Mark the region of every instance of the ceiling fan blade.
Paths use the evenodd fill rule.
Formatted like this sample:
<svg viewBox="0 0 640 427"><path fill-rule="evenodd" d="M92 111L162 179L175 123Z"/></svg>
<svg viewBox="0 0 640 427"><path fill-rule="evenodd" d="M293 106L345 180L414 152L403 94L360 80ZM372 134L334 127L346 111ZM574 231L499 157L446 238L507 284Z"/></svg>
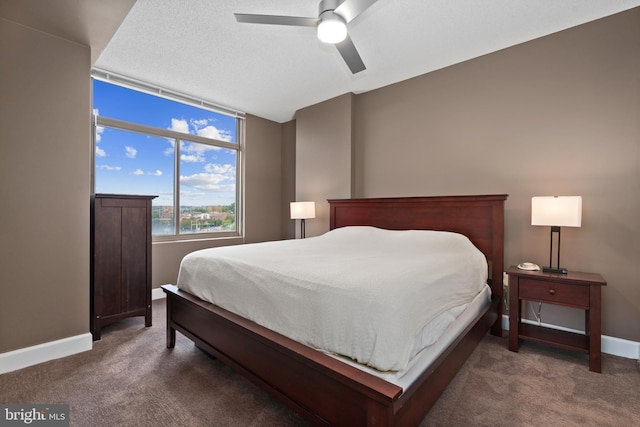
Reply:
<svg viewBox="0 0 640 427"><path fill-rule="evenodd" d="M377 1L378 0L346 0L333 11L344 18L347 23L348 23L354 19Z"/></svg>
<svg viewBox="0 0 640 427"><path fill-rule="evenodd" d="M304 26L315 27L318 22L318 18L297 17L291 16L265 15L234 13L237 22L247 23L281 25Z"/></svg>
<svg viewBox="0 0 640 427"><path fill-rule="evenodd" d="M366 68L351 39L348 34L344 41L340 42L335 45L348 66L353 74L355 74L366 69Z"/></svg>

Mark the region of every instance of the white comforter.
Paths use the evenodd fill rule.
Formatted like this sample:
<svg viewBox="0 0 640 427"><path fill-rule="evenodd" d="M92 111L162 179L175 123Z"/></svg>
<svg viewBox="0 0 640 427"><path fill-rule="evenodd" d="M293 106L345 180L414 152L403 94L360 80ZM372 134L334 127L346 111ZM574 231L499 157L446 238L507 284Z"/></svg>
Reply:
<svg viewBox="0 0 640 427"><path fill-rule="evenodd" d="M417 351L416 341L421 330L434 318L448 309L468 303L479 293L487 279L487 265L484 255L464 236L454 233L430 231L391 231L368 227L347 227L334 230L318 237L207 249L190 253L182 261L177 286L199 297L309 346L348 357L382 371L403 370Z"/></svg>

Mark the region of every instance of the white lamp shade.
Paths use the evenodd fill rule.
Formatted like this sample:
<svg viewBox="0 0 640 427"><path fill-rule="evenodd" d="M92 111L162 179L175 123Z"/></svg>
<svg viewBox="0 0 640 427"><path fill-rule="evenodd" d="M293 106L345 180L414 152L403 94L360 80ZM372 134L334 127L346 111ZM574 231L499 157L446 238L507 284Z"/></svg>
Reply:
<svg viewBox="0 0 640 427"><path fill-rule="evenodd" d="M318 23L317 32L318 38L325 43L335 44L344 40L347 35L347 29L345 21L338 15L331 11L327 11L321 15L319 25Z"/></svg>
<svg viewBox="0 0 640 427"><path fill-rule="evenodd" d="M531 218L531 224L538 226L559 226L580 227L582 214L582 196L538 196L532 197Z"/></svg>
<svg viewBox="0 0 640 427"><path fill-rule="evenodd" d="M315 218L315 202L290 202L290 211L291 219L304 219Z"/></svg>

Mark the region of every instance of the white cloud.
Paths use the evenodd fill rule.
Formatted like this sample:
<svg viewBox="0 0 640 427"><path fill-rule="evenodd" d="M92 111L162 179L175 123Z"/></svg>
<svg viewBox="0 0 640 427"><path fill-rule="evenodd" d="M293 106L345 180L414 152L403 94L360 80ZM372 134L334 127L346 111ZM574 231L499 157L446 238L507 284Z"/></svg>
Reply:
<svg viewBox="0 0 640 427"><path fill-rule="evenodd" d="M197 135L204 137L211 138L224 141L231 141L232 135L230 131L222 130L217 129L215 126L210 125L203 128L197 129L196 130Z"/></svg>
<svg viewBox="0 0 640 427"><path fill-rule="evenodd" d="M229 177L223 174L203 173L200 173L189 176L180 176L180 183L193 188L204 191L235 191L235 184L231 182Z"/></svg>
<svg viewBox="0 0 640 427"><path fill-rule="evenodd" d="M147 172L146 175L160 176L164 175L163 174L161 170L157 170L153 172ZM133 173L133 175L140 176L145 175L145 172L141 169L136 169Z"/></svg>
<svg viewBox="0 0 640 427"><path fill-rule="evenodd" d="M125 146L125 154L128 158L133 159L135 158L137 154L137 150L134 148L129 146Z"/></svg>
<svg viewBox="0 0 640 427"><path fill-rule="evenodd" d="M191 124L196 128L198 128L206 126L209 122L209 120L207 119L201 119L199 120L191 120Z"/></svg>
<svg viewBox="0 0 640 427"><path fill-rule="evenodd" d="M100 169L102 169L110 171L120 171L122 167L118 166L100 165L95 166Z"/></svg>
<svg viewBox="0 0 640 427"><path fill-rule="evenodd" d="M209 124L213 119L193 119L189 122L186 121L188 120L172 118L171 121L171 125L169 129L177 132L198 135L204 137L225 141L232 141L232 131L219 129L214 126Z"/></svg>
<svg viewBox="0 0 640 427"><path fill-rule="evenodd" d="M181 161L189 163L203 162L205 158L201 155L195 154L190 155L182 154L180 157Z"/></svg>
<svg viewBox="0 0 640 427"><path fill-rule="evenodd" d="M171 121L171 127L168 129L178 132L185 133L189 134L189 125L187 121L182 119L178 119L172 118Z"/></svg>
<svg viewBox="0 0 640 427"><path fill-rule="evenodd" d="M104 157L106 156L106 152L102 149L100 147L96 146L95 153L96 157Z"/></svg>
<svg viewBox="0 0 640 427"><path fill-rule="evenodd" d="M102 137L101 135L104 131L106 129L102 126L96 126L96 136L95 134L96 139L96 143L100 142Z"/></svg>
<svg viewBox="0 0 640 427"><path fill-rule="evenodd" d="M180 146L181 156L181 161L192 163L205 161L205 153L208 151L215 151L220 150L220 147L216 147L204 144L192 143L183 141Z"/></svg>
<svg viewBox="0 0 640 427"><path fill-rule="evenodd" d="M188 176L180 176L180 183L186 186L197 190L209 192L231 192L235 191L236 173L236 169L234 165L228 164L218 164L210 163L204 166L205 173L199 173Z"/></svg>
<svg viewBox="0 0 640 427"><path fill-rule="evenodd" d="M210 163L205 166L205 171L209 173L221 174L225 174L228 175L232 174L235 179L235 172L236 170L234 166L229 164L223 164L225 165L218 164L214 164Z"/></svg>
<svg viewBox="0 0 640 427"><path fill-rule="evenodd" d="M175 149L174 145L175 145L174 141L169 141L171 146L166 148L164 151L164 155L167 156L173 156Z"/></svg>

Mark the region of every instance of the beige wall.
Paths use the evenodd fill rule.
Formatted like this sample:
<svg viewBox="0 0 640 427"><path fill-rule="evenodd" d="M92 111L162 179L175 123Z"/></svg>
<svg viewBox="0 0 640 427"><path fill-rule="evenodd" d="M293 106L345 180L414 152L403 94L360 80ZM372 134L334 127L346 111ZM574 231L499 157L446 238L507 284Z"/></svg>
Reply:
<svg viewBox="0 0 640 427"><path fill-rule="evenodd" d="M90 48L28 28L0 18L0 198L2 205L0 219L0 353L85 333L89 331L89 212L91 151L90 124Z"/></svg>
<svg viewBox="0 0 640 427"><path fill-rule="evenodd" d="M322 234L328 229L329 219L329 207L326 200L332 198L348 198L352 196L353 176L353 111L354 94L346 94L314 106L308 107L296 113L296 201L316 201L316 219L306 220L306 237ZM296 235L300 236L300 225L296 222Z"/></svg>
<svg viewBox="0 0 640 427"><path fill-rule="evenodd" d="M280 239L282 235L282 201L281 196L282 174L282 125L259 117L248 115L246 122L245 171L245 241L249 243Z"/></svg>
<svg viewBox="0 0 640 427"><path fill-rule="evenodd" d="M506 204L506 266L526 260L548 265L549 228L530 226L530 198L536 195L581 195L583 199L583 227L562 229L562 265L572 270L600 272L609 283L603 292L603 332L607 335L640 342L640 82L640 9L635 9L355 97L354 113L355 131L355 197L369 197L504 193L510 194ZM334 158L317 165L313 157L297 155L297 192L303 195L312 182L300 176L311 166L318 178L326 165L328 181L338 184L333 177ZM542 321L574 328L584 328L582 311L545 305L542 310ZM323 112L334 100L306 109L296 125L322 134L329 120ZM320 151L323 141L298 132L298 148L313 145ZM334 192L349 195L349 184L346 180ZM342 134L332 144L347 146L349 137Z"/></svg>
<svg viewBox="0 0 640 427"><path fill-rule="evenodd" d="M282 239L291 239L295 238L296 228L296 222L290 219L290 202L296 200L295 170L296 158L296 122L293 120L282 125L282 182L281 191L282 195L281 216Z"/></svg>

